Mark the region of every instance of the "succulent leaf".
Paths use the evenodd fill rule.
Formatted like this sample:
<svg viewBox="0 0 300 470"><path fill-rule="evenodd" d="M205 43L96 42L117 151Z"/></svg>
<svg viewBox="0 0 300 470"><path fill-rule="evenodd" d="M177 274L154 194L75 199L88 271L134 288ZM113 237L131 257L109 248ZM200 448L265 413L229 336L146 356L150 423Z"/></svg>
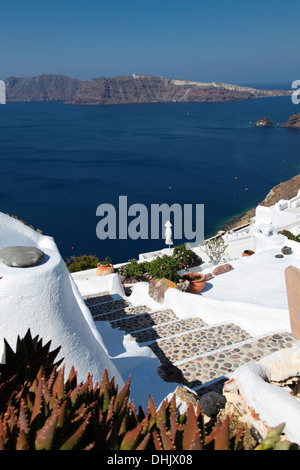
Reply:
<svg viewBox="0 0 300 470"><path fill-rule="evenodd" d="M163 423L166 423L167 419L167 400L164 400L161 404L159 408L156 413L156 419L158 423L160 419Z"/></svg>
<svg viewBox="0 0 300 470"><path fill-rule="evenodd" d="M120 450L134 450L136 447L141 434L142 424L141 422L136 428L130 431L128 431L124 437L120 446Z"/></svg>
<svg viewBox="0 0 300 470"><path fill-rule="evenodd" d="M230 443L229 436L229 418L227 415L226 417L223 422L223 423L218 422L213 430L207 439L206 442L207 443L214 441L214 449L217 450L229 450Z"/></svg>
<svg viewBox="0 0 300 470"><path fill-rule="evenodd" d="M163 449L162 445L157 432L155 431L157 430L153 430L153 431L152 435L155 448L155 450L162 451Z"/></svg>
<svg viewBox="0 0 300 470"><path fill-rule="evenodd" d="M58 418L58 413L54 412L47 420L44 426L37 432L35 442L35 446L36 450L51 450L53 440L56 428L56 426Z"/></svg>
<svg viewBox="0 0 300 470"><path fill-rule="evenodd" d="M55 381L53 385L52 392L54 398L56 397L60 400L62 400L64 397L64 365L59 371Z"/></svg>
<svg viewBox="0 0 300 470"><path fill-rule="evenodd" d="M120 392L118 394L115 400L114 413L117 414L118 414L120 410L125 399L125 398L129 397L130 389L129 391L130 386L131 378L130 375L127 381Z"/></svg>
<svg viewBox="0 0 300 470"><path fill-rule="evenodd" d="M86 429L90 419L90 414L89 414L79 428L66 440L60 448L59 450L74 450L78 444L84 433Z"/></svg>
<svg viewBox="0 0 300 470"><path fill-rule="evenodd" d="M23 399L21 399L20 406L19 423L20 432L23 431L26 435L29 431L29 424L26 413L26 409L25 400Z"/></svg>
<svg viewBox="0 0 300 470"><path fill-rule="evenodd" d="M161 439L163 446L164 450L176 450L176 449L175 445L167 431L165 426L161 420L160 420L158 424L158 426L160 433Z"/></svg>
<svg viewBox="0 0 300 470"><path fill-rule="evenodd" d="M16 450L30 450L30 446L27 440L26 434L24 430L22 429L21 429L17 439L16 446Z"/></svg>
<svg viewBox="0 0 300 470"><path fill-rule="evenodd" d="M190 401L188 408L187 417L184 434L183 438L182 445L183 450L201 450L202 448L201 438L199 429L196 417L192 403Z"/></svg>
<svg viewBox="0 0 300 470"><path fill-rule="evenodd" d="M137 447L136 449L137 451L140 450L147 450L147 447L150 440L151 434L149 433L148 432L142 441Z"/></svg>
<svg viewBox="0 0 300 470"><path fill-rule="evenodd" d="M40 415L42 402L42 391L43 385L42 381L39 381L36 391L35 396L31 418L30 423L32 424L35 419Z"/></svg>

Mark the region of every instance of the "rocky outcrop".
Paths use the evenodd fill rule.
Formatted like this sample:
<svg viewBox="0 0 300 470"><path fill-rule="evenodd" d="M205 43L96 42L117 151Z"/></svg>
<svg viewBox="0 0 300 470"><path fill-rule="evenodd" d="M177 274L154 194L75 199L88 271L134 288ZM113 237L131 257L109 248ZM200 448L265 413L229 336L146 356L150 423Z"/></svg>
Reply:
<svg viewBox="0 0 300 470"><path fill-rule="evenodd" d="M164 279L153 279L149 281L149 296L159 303L163 303L164 301L164 297L167 290L171 288L177 288L176 284L167 279L163 278Z"/></svg>
<svg viewBox="0 0 300 470"><path fill-rule="evenodd" d="M300 128L300 114L293 114L283 125L282 123L282 127L295 128Z"/></svg>
<svg viewBox="0 0 300 470"><path fill-rule="evenodd" d="M300 186L300 173L289 180L281 183L271 189L265 198L262 202L258 203L267 207L269 207L273 205L282 199L288 200L296 196L299 190ZM255 207L240 216L229 222L221 230L225 231L231 230L240 226L247 225L255 215Z"/></svg>
<svg viewBox="0 0 300 470"><path fill-rule="evenodd" d="M110 78L101 77L89 80L81 80L60 75L43 75L38 77L26 78L9 77L6 81L6 89L7 101L62 101L69 104L82 105L97 105L166 102L219 102L241 100L263 97L289 95L291 91L281 90L262 90L234 85L214 82L208 83L196 82L143 75L121 76Z"/></svg>
<svg viewBox="0 0 300 470"><path fill-rule="evenodd" d="M273 126L273 122L271 121L266 117L263 118L258 120L256 120L253 124L253 126L258 127L271 127Z"/></svg>

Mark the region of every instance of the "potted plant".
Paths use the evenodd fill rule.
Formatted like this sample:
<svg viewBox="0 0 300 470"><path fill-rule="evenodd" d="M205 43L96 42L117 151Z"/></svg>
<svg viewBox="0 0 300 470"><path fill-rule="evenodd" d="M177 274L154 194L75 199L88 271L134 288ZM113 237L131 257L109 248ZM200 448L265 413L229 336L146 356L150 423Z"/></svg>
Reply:
<svg viewBox="0 0 300 470"><path fill-rule="evenodd" d="M109 257L106 257L104 261L100 261L97 266L96 272L96 276L102 276L114 273L114 268Z"/></svg>
<svg viewBox="0 0 300 470"><path fill-rule="evenodd" d="M254 254L255 254L255 252L251 250L244 250L243 254L242 252L242 257L250 256Z"/></svg>
<svg viewBox="0 0 300 470"><path fill-rule="evenodd" d="M201 292L205 286L206 282L206 280L205 276L198 273L186 273L188 274L183 275L183 279L190 281L190 285L188 291L189 293L193 293L197 294Z"/></svg>

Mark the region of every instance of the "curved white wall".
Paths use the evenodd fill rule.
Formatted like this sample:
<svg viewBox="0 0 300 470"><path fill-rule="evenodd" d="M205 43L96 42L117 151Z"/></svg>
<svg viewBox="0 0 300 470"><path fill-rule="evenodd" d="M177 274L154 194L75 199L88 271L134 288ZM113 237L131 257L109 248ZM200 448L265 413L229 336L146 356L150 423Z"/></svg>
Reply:
<svg viewBox="0 0 300 470"><path fill-rule="evenodd" d="M9 246L36 246L45 252L45 259L40 265L28 268L7 267L0 261L0 359L2 356L5 337L14 350L18 335L22 338L30 327L33 336L39 335L44 344L50 340L52 349L61 346L59 358L63 357L67 374L73 364L78 373L78 381L85 380L89 371L93 376L94 381L100 381L106 367L111 378L114 374L117 383L122 386L124 381L108 355L100 335L95 326L91 315L80 295L77 287L69 273L53 239L40 234L16 220L0 212L0 249Z"/></svg>

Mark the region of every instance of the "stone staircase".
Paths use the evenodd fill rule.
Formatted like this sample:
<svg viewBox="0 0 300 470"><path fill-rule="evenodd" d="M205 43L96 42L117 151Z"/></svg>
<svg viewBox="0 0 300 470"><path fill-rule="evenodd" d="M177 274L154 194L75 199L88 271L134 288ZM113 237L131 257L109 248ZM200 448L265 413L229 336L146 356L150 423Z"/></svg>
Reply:
<svg viewBox="0 0 300 470"><path fill-rule="evenodd" d="M208 325L202 320L196 317L180 320L172 310L151 311L146 306L133 306L128 298L114 300L109 293L102 293L84 297L86 304L90 310L95 321L109 321L112 327L121 330L126 334L130 334L132 341L136 341L142 346L148 346L158 358L161 364L158 370L159 375L166 381L181 383L196 391L205 388L210 384L223 383L227 376L245 362L256 361L278 350L292 346L293 338L292 334L287 332L279 332L261 337L252 337L245 331L236 325L231 323Z"/></svg>

